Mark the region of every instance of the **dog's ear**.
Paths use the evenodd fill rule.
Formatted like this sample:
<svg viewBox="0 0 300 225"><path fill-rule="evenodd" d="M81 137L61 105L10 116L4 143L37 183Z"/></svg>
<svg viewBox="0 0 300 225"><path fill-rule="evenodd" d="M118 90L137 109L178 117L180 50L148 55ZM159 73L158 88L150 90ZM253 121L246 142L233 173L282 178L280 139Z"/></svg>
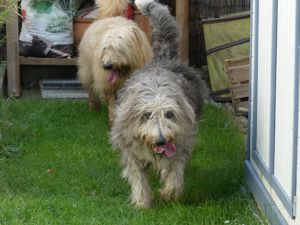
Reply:
<svg viewBox="0 0 300 225"><path fill-rule="evenodd" d="M132 27L130 28L131 38L132 43L133 41L133 46L135 46L135 51L132 51L132 54L135 54L135 58L137 59L139 59L134 62L137 66L139 68L143 67L143 66L148 60L148 59L152 57L152 51L150 51L148 50L152 48L151 47L145 34L137 27Z"/></svg>
<svg viewBox="0 0 300 225"><path fill-rule="evenodd" d="M140 35L140 32L137 28L133 27L131 28L130 29L130 30L134 36L136 43L137 47L140 48L142 43L141 42L140 37L139 39Z"/></svg>
<svg viewBox="0 0 300 225"><path fill-rule="evenodd" d="M118 91L117 103L117 107L116 111L122 119L122 120L127 121L129 120L132 115L131 112L132 112L132 108L135 104L136 99L134 95L133 96L132 91L131 89L127 87L128 88L123 88ZM126 83L123 85L127 85Z"/></svg>
<svg viewBox="0 0 300 225"><path fill-rule="evenodd" d="M193 108L189 102L183 97L179 97L177 100L177 102L179 106L180 109L184 109L184 113L182 115L184 116L184 120L190 124L194 125L196 121L196 116Z"/></svg>

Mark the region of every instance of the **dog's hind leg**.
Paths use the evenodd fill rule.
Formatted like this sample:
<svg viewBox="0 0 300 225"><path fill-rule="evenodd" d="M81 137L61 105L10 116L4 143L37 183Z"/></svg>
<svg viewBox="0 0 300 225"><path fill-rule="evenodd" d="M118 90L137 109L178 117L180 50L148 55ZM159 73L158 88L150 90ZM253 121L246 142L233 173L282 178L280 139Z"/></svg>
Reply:
<svg viewBox="0 0 300 225"><path fill-rule="evenodd" d="M150 207L152 198L151 195L151 189L148 182L147 171L147 167L136 158L137 157L132 156L126 157L125 167L123 171L123 177L127 178L131 186L131 190L132 192L131 197L132 203L136 205L137 207L144 208Z"/></svg>
<svg viewBox="0 0 300 225"><path fill-rule="evenodd" d="M178 198L181 194L183 190L184 175L185 163L184 163L180 161L173 163L169 169L161 174L163 176L162 179L164 181L164 185L160 190L161 197L165 200L173 200L178 199Z"/></svg>
<svg viewBox="0 0 300 225"><path fill-rule="evenodd" d="M88 94L88 99L89 109L92 110L99 110L101 105L101 103L98 97L96 97L94 93L91 91L89 91Z"/></svg>
<svg viewBox="0 0 300 225"><path fill-rule="evenodd" d="M100 102L99 97L94 94L93 87L94 80L93 78L93 74L91 70L90 65L86 60L86 57L83 53L79 56L78 61L78 77L83 87L88 93L88 106L90 110L98 110L100 107Z"/></svg>

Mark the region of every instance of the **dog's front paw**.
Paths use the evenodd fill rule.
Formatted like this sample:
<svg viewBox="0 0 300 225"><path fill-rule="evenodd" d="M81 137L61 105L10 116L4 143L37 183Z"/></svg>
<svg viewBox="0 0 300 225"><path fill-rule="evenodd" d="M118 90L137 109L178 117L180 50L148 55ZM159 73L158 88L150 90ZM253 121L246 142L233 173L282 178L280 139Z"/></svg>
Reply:
<svg viewBox="0 0 300 225"><path fill-rule="evenodd" d="M150 187L148 185L144 184L143 186L133 186L133 188L131 196L131 201L136 207L141 208L148 208L151 206L151 202L152 198Z"/></svg>
<svg viewBox="0 0 300 225"><path fill-rule="evenodd" d="M160 194L162 199L166 201L177 200L178 200L181 195L182 191L183 190L178 189L163 187L165 188L160 189Z"/></svg>
<svg viewBox="0 0 300 225"><path fill-rule="evenodd" d="M138 208L147 208L151 207L151 198L149 197L145 197L143 198L132 198L132 204L136 206Z"/></svg>

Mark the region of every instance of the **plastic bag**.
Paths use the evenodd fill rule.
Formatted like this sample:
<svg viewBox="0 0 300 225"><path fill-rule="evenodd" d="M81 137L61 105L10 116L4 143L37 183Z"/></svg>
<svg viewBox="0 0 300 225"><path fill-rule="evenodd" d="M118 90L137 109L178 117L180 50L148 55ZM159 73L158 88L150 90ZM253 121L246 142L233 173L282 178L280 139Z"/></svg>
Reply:
<svg viewBox="0 0 300 225"><path fill-rule="evenodd" d="M64 55L48 54L52 48L55 49L59 46L58 50L65 49L68 58L74 54L73 41L73 16L76 9L83 0L71 1L73 0L22 0L21 4L22 18L23 18L21 31L19 39L20 41L20 55L43 57L41 56L50 57L67 57ZM39 55L34 53L41 45L33 46L33 39L35 39L38 38L43 41L47 46L48 50L40 49ZM31 51L30 47L34 47L34 51ZM42 54L47 53L46 56Z"/></svg>

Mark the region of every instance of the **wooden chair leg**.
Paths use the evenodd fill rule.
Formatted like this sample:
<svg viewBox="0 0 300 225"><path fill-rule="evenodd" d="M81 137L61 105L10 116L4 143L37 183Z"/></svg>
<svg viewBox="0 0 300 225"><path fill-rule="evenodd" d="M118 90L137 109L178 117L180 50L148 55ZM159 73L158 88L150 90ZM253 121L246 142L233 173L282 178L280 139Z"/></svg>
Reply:
<svg viewBox="0 0 300 225"><path fill-rule="evenodd" d="M19 53L19 39L18 41L19 36L18 21L18 16L16 12L11 11L8 20L6 24L7 46L7 75L8 93L9 97L18 97L21 95L20 80L20 74Z"/></svg>

